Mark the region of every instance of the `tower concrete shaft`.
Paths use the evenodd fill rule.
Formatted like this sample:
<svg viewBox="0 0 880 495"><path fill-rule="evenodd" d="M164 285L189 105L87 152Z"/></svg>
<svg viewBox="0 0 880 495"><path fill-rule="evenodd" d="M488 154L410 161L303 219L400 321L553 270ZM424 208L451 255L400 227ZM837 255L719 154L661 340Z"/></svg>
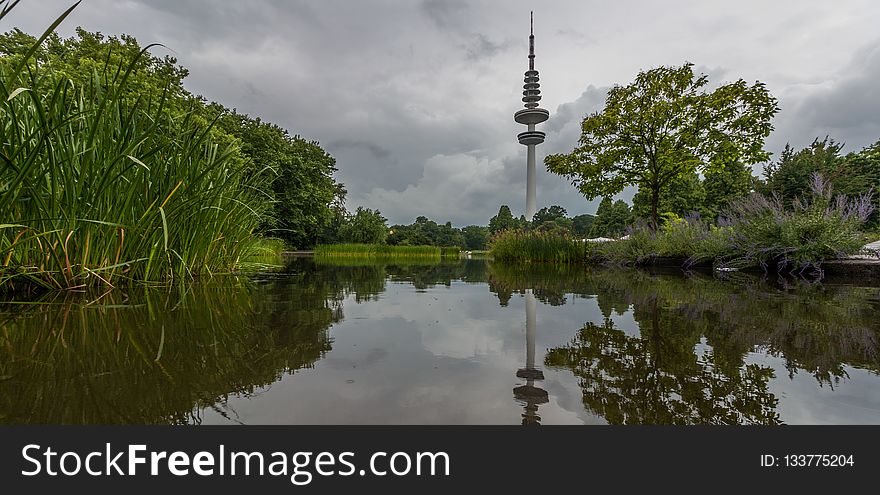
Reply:
<svg viewBox="0 0 880 495"><path fill-rule="evenodd" d="M526 207L526 219L531 222L537 211L536 192L536 145L532 144L527 146L527 184ZM529 130L534 131L534 125L530 125Z"/></svg>
<svg viewBox="0 0 880 495"><path fill-rule="evenodd" d="M538 103L541 99L539 79L539 74L535 67L533 20L532 15L529 42L529 69L524 73L523 100L525 109L515 113L514 117L515 121L528 126L528 130L517 135L518 141L527 147L527 177L526 200L526 219L531 221L537 211L536 188L536 146L545 140L545 132L535 130L535 125L546 121L549 117L549 111L538 107Z"/></svg>

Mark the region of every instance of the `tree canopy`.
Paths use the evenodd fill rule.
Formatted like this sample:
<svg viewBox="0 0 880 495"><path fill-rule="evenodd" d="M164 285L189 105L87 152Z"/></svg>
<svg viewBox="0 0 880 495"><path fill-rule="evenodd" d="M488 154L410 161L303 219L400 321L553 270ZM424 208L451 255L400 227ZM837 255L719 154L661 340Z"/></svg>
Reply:
<svg viewBox="0 0 880 495"><path fill-rule="evenodd" d="M612 202L611 198L606 196L602 200L597 210L597 215L592 225L590 237L619 237L623 235L632 222L632 213L628 204L621 200Z"/></svg>
<svg viewBox="0 0 880 495"><path fill-rule="evenodd" d="M499 209L498 213L489 220L489 231L493 234L506 230L515 229L521 226L521 224L512 214L508 205L502 205Z"/></svg>
<svg viewBox="0 0 880 495"><path fill-rule="evenodd" d="M705 89L709 83L707 75L695 75L692 64L686 63L679 67L661 67L639 73L634 82L624 86L616 86L609 90L604 110L587 116L583 122L579 145L569 154L550 155L544 160L548 170L568 178L589 199L617 194L628 186L636 186L649 192L652 222L657 225L661 192L682 175L721 168L726 164L738 160L748 165L768 160L769 155L763 148L764 140L772 130L771 120L778 110L775 99L760 81L748 86L744 80L722 85L711 91Z"/></svg>
<svg viewBox="0 0 880 495"><path fill-rule="evenodd" d="M355 213L347 217L340 227L339 234L340 240L344 242L371 244L384 244L388 234L387 219L381 215L380 210L373 210L361 207L358 207Z"/></svg>

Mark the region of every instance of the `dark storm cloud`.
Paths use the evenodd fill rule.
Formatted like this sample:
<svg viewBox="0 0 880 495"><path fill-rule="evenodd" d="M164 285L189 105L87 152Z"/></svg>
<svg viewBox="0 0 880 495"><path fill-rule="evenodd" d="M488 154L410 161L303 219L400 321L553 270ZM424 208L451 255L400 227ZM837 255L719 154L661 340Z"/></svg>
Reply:
<svg viewBox="0 0 880 495"><path fill-rule="evenodd" d="M803 146L813 139L828 136L845 143L847 150L855 151L880 140L880 40L858 50L836 78L820 83L800 100L792 98L788 111L784 107L777 124L778 132L771 142L778 148L785 139L794 146Z"/></svg>
<svg viewBox="0 0 880 495"><path fill-rule="evenodd" d="M185 83L190 90L324 144L337 159L338 175L349 191L348 206L378 208L395 224L422 215L460 225L485 222L505 203L519 216L524 211L525 149L515 141L522 128L512 121L512 113L521 107L522 75L527 65L529 11L535 9L536 62L542 78L543 104L552 114L542 128L548 135L537 156L570 151L577 143L582 117L602 108L607 87L631 81L639 70L691 60L714 84L739 79L765 81L783 107L767 149L777 153L788 140L799 146L827 133L855 148L880 138L880 102L875 81L880 80L876 28L880 21L880 5L871 0L851 0L845 10L830 1L710 3L698 0L608 2L572 0L540 4L519 0L477 2L430 0L321 1L257 0L234 2L207 0L85 0L60 30L69 36L77 25L107 34L130 33L143 43L161 42L174 52L156 49L156 55L172 54L191 71ZM538 167L538 207L556 203L573 213L594 212L596 202L589 203L566 181ZM72 2L68 0L23 0L2 30L18 26L31 33L40 32Z"/></svg>

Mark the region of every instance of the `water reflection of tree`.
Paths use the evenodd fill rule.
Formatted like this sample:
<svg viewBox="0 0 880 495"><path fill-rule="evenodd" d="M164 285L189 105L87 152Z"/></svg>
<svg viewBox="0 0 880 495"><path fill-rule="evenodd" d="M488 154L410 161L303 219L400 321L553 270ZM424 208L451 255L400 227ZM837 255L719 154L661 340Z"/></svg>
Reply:
<svg viewBox="0 0 880 495"><path fill-rule="evenodd" d="M665 319L673 319L704 338L713 351L713 365L729 374L742 367L748 352L758 350L783 359L790 374L808 372L822 384L832 385L846 376L846 366L880 372L880 288L814 284L770 284L756 277L740 274L732 280L720 281L710 275L692 274L686 277L678 273L650 273L645 271L559 267L551 265L522 265L513 267L494 264L489 269L490 287L503 302L502 294L520 293L532 287L538 299L549 304L563 304L568 297L595 297L605 318L631 311L637 316L655 301Z"/></svg>
<svg viewBox="0 0 880 495"><path fill-rule="evenodd" d="M199 409L222 401L231 394L248 394L301 368L310 367L332 347L326 329L342 316L325 289L270 280L255 285L230 277L208 284L191 286L184 291L118 290L96 300L61 293L29 306L2 306L0 313L0 423L172 423L197 422Z"/></svg>
<svg viewBox="0 0 880 495"><path fill-rule="evenodd" d="M779 417L775 410L778 399L766 388L773 375L773 369L750 364L726 373L716 363L716 357L710 349L696 355L694 348L701 334L681 325L682 321L665 317L655 298L645 307L637 307L635 317L641 328L641 336L630 336L615 327L607 317L602 325L587 323L569 345L550 350L545 358L545 365L569 369L579 378L585 406L615 424L779 424Z"/></svg>
<svg viewBox="0 0 880 495"><path fill-rule="evenodd" d="M332 258L327 257L316 261L309 259L295 259L287 268L288 272L305 272L317 280L333 280L333 286L339 290L340 294L354 296L357 302L373 299L385 290L387 281L408 283L417 289L423 290L440 285L449 286L455 281L459 280L470 283L486 282L486 263L478 260L452 260L442 261L418 259L406 259Z"/></svg>
<svg viewBox="0 0 880 495"><path fill-rule="evenodd" d="M624 278L611 272L596 272L598 299L611 298L618 304L632 305L636 314L656 299L665 317L694 328L694 332L704 336L718 358L717 364L728 370L741 367L748 352L758 350L782 358L791 376L801 370L810 373L822 384L831 384L846 376L846 365L880 372L880 323L876 298L880 288L807 284L781 288L754 278L742 278L735 282L719 281L707 276L684 277L633 272Z"/></svg>

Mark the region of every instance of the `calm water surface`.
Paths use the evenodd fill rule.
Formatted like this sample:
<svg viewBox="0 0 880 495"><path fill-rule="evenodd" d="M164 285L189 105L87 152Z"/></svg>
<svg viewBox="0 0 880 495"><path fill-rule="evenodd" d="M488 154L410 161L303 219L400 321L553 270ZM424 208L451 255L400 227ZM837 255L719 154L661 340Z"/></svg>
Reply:
<svg viewBox="0 0 880 495"><path fill-rule="evenodd" d="M55 294L34 303L0 303L0 423L491 424L699 423L808 424L880 423L880 288L769 282L740 274L722 282L706 275L654 274L639 271L550 267L512 268L477 260L442 263L319 262L298 258L280 273L220 277L183 290L136 290L84 295Z"/></svg>

